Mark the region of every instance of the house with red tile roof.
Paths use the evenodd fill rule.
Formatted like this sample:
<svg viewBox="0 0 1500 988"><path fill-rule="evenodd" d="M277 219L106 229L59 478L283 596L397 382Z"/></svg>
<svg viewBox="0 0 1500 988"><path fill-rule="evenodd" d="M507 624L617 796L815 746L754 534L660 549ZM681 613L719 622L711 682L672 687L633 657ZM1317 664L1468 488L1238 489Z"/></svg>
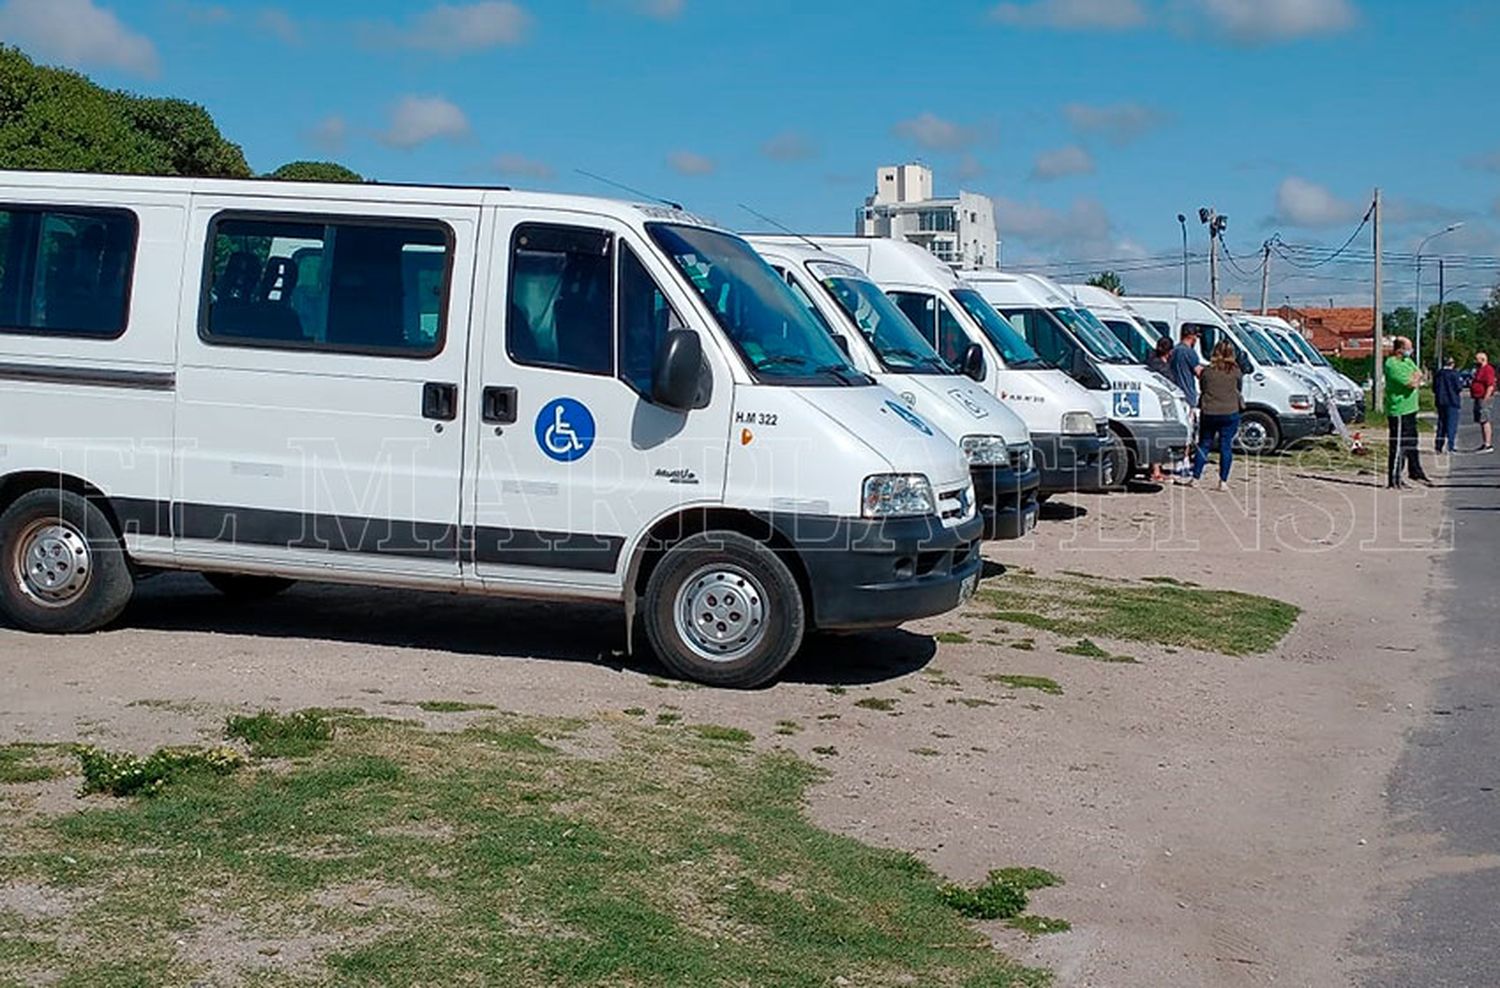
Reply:
<svg viewBox="0 0 1500 988"><path fill-rule="evenodd" d="M1326 355L1346 357L1370 356L1373 348L1373 309L1366 307L1304 308L1285 305L1271 310L1276 315L1302 330L1316 348ZM1387 336L1384 347L1389 351L1390 341Z"/></svg>

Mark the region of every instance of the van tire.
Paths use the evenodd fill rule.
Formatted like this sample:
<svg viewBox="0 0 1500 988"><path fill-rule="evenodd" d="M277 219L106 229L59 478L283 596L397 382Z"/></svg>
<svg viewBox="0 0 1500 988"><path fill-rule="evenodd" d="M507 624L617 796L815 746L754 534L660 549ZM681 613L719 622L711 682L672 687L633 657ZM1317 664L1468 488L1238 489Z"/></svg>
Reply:
<svg viewBox="0 0 1500 988"><path fill-rule="evenodd" d="M1236 446L1240 452L1250 455L1269 455L1281 447L1281 435L1279 427L1273 416L1258 410L1251 410L1243 413L1240 428L1236 438ZM1247 432L1252 441L1246 442Z"/></svg>
<svg viewBox="0 0 1500 988"><path fill-rule="evenodd" d="M206 572L201 574L204 580L226 597L235 601L248 602L268 599L281 594L296 584L295 580L275 577L213 572Z"/></svg>
<svg viewBox="0 0 1500 988"><path fill-rule="evenodd" d="M75 492L43 488L20 496L0 516L0 613L21 630L54 634L87 633L108 625L122 613L133 595L134 581L120 538L105 515L97 506Z"/></svg>
<svg viewBox="0 0 1500 988"><path fill-rule="evenodd" d="M806 625L806 612L801 590L787 565L763 544L738 533L716 531L693 535L669 549L651 573L643 600L646 636L659 659L677 675L712 686L751 689L768 684L786 667L801 645ZM737 641L750 640L742 655L736 653ZM687 618L695 611L699 614L696 625ZM713 655L723 648L723 658ZM728 593L715 592L722 585ZM716 635L730 635L721 641Z"/></svg>

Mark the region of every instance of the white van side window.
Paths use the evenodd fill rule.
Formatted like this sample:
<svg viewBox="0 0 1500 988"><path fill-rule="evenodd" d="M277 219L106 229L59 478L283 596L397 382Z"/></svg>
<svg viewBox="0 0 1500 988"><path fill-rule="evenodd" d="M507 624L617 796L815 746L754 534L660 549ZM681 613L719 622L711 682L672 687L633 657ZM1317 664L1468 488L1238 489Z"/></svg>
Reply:
<svg viewBox="0 0 1500 988"><path fill-rule="evenodd" d="M139 225L133 212L66 206L54 207L0 206L0 332L114 339L121 336L127 328L130 289Z"/></svg>
<svg viewBox="0 0 1500 988"><path fill-rule="evenodd" d="M512 236L506 340L509 357L520 364L602 375L614 374L614 236L605 231L583 227L543 224L521 224Z"/></svg>
<svg viewBox="0 0 1500 988"><path fill-rule="evenodd" d="M310 217L266 217L235 214L217 217L211 225L200 334L210 344L344 352L426 359L440 352L444 342L452 235L442 223Z"/></svg>
<svg viewBox="0 0 1500 988"><path fill-rule="evenodd" d="M651 275L628 244L621 242L620 248L619 316L620 334L620 378L640 395L649 396L652 391L656 355L668 331L686 328L684 324Z"/></svg>

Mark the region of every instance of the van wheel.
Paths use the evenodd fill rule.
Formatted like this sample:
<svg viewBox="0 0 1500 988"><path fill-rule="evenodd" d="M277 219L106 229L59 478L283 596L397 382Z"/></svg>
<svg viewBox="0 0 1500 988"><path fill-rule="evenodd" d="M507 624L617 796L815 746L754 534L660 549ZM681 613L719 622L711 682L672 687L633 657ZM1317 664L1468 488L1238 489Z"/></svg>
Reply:
<svg viewBox="0 0 1500 988"><path fill-rule="evenodd" d="M284 578L224 573L202 573L203 579L225 596L235 601L252 601L268 599L284 592L294 585L297 581Z"/></svg>
<svg viewBox="0 0 1500 988"><path fill-rule="evenodd" d="M1281 438L1279 428L1273 417L1261 411L1249 411L1242 415L1241 424L1236 439L1236 444L1242 452L1251 455L1266 455L1275 451L1280 445Z"/></svg>
<svg viewBox="0 0 1500 988"><path fill-rule="evenodd" d="M23 630L48 633L79 633L97 630L117 618L132 598L134 584L120 539L101 509L73 492L52 489L32 491L18 498L0 517L0 612Z"/></svg>
<svg viewBox="0 0 1500 988"><path fill-rule="evenodd" d="M644 597L645 631L656 654L675 674L710 685L739 688L758 688L774 679L798 651L805 631L805 607L799 587L786 565L764 545L736 532L713 532L692 536L670 549L651 574Z"/></svg>

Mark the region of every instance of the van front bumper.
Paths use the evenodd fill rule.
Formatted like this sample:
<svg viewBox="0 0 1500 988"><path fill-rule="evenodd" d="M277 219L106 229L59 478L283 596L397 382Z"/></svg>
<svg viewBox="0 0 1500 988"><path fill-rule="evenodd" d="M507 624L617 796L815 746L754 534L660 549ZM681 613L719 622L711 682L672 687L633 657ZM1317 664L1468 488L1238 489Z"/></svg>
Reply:
<svg viewBox="0 0 1500 988"><path fill-rule="evenodd" d="M1188 428L1182 423L1175 421L1145 421L1131 420L1122 424L1128 435L1137 464L1142 467L1148 467L1153 464L1165 464L1178 462L1186 455L1190 442Z"/></svg>
<svg viewBox="0 0 1500 988"><path fill-rule="evenodd" d="M1035 526L1039 510L1037 492L1040 485L1040 471L1035 468L1019 471L1009 466L975 466L971 471L978 507L984 526L983 532L986 539L1007 540L1022 537Z"/></svg>
<svg viewBox="0 0 1500 988"><path fill-rule="evenodd" d="M1281 446L1284 448L1298 441L1320 434L1320 425L1318 417L1310 412L1305 414L1284 414L1279 417L1279 425L1281 436Z"/></svg>
<svg viewBox="0 0 1500 988"><path fill-rule="evenodd" d="M1040 471L1039 496L1062 493L1106 491L1118 485L1123 467L1117 460L1119 449L1112 435L1043 433L1032 432L1032 439L1035 461Z"/></svg>
<svg viewBox="0 0 1500 988"><path fill-rule="evenodd" d="M1362 401L1345 404L1341 403L1337 405L1341 420L1347 425L1363 422L1365 414L1365 409Z"/></svg>
<svg viewBox="0 0 1500 988"><path fill-rule="evenodd" d="M764 519L796 551L808 578L812 627L827 630L894 627L910 620L941 614L956 608L977 587L981 566L979 551L984 522L977 511L972 519L948 529L935 517L870 520L799 514L774 514Z"/></svg>

